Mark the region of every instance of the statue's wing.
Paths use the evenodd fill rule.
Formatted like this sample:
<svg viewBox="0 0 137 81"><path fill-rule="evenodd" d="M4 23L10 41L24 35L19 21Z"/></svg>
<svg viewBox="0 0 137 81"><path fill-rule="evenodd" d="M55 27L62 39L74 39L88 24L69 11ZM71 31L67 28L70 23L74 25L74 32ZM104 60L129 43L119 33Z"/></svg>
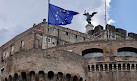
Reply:
<svg viewBox="0 0 137 81"><path fill-rule="evenodd" d="M93 17L96 13L97 15L97 12L93 12L92 15L89 16Z"/></svg>

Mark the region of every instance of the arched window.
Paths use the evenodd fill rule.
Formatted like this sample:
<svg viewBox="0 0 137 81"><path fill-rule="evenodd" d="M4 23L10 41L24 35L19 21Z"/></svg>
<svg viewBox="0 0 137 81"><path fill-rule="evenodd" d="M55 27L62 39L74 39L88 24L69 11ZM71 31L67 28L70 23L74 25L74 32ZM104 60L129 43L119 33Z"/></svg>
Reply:
<svg viewBox="0 0 137 81"><path fill-rule="evenodd" d="M30 80L33 81L35 81L36 80L35 73L34 71L30 71L29 76L30 76Z"/></svg>
<svg viewBox="0 0 137 81"><path fill-rule="evenodd" d="M88 71L90 71L90 65L88 65Z"/></svg>
<svg viewBox="0 0 137 81"><path fill-rule="evenodd" d="M73 77L73 81L77 81L78 79L76 75Z"/></svg>
<svg viewBox="0 0 137 81"><path fill-rule="evenodd" d="M137 69L137 63L136 65L136 71Z"/></svg>
<svg viewBox="0 0 137 81"><path fill-rule="evenodd" d="M26 81L27 80L26 75L26 73L24 72L21 73L22 79L24 81Z"/></svg>
<svg viewBox="0 0 137 81"><path fill-rule="evenodd" d="M132 64L131 68L133 71L135 67L134 64Z"/></svg>
<svg viewBox="0 0 137 81"><path fill-rule="evenodd" d="M118 70L121 70L121 64L118 64Z"/></svg>
<svg viewBox="0 0 137 81"><path fill-rule="evenodd" d="M82 52L82 56L86 57L85 58L98 57L102 57L103 55L103 50L98 48L94 48L90 49L87 49L83 51Z"/></svg>
<svg viewBox="0 0 137 81"><path fill-rule="evenodd" d="M125 70L125 64L123 64L123 70Z"/></svg>
<svg viewBox="0 0 137 81"><path fill-rule="evenodd" d="M54 75L54 72L53 71L49 71L48 73L48 77L49 79L53 79Z"/></svg>
<svg viewBox="0 0 137 81"><path fill-rule="evenodd" d="M118 69L117 68L116 64L114 64L114 70Z"/></svg>
<svg viewBox="0 0 137 81"><path fill-rule="evenodd" d="M70 81L71 79L71 75L70 74L66 74L66 81Z"/></svg>
<svg viewBox="0 0 137 81"><path fill-rule="evenodd" d="M44 71L39 71L38 76L39 81L44 81L45 74Z"/></svg>
<svg viewBox="0 0 137 81"><path fill-rule="evenodd" d="M92 71L94 71L94 65L92 65Z"/></svg>
<svg viewBox="0 0 137 81"><path fill-rule="evenodd" d="M25 44L23 39L21 42L21 47L23 48Z"/></svg>
<svg viewBox="0 0 137 81"><path fill-rule="evenodd" d="M84 78L80 77L80 81L83 81L83 79Z"/></svg>
<svg viewBox="0 0 137 81"><path fill-rule="evenodd" d="M39 40L37 39L35 39L35 48L38 48L39 46Z"/></svg>
<svg viewBox="0 0 137 81"><path fill-rule="evenodd" d="M118 55L116 56L130 56L137 57L137 49L132 47L122 47L124 48L119 48L118 51Z"/></svg>
<svg viewBox="0 0 137 81"><path fill-rule="evenodd" d="M13 76L9 75L9 81L12 81L12 77Z"/></svg>
<svg viewBox="0 0 137 81"><path fill-rule="evenodd" d="M96 65L96 71L99 71L99 67L100 66Z"/></svg>
<svg viewBox="0 0 137 81"><path fill-rule="evenodd" d="M29 75L35 75L35 72L34 71L30 71Z"/></svg>
<svg viewBox="0 0 137 81"><path fill-rule="evenodd" d="M44 75L44 71L39 71L39 75Z"/></svg>
<svg viewBox="0 0 137 81"><path fill-rule="evenodd" d="M103 71L103 65L101 64L100 66L100 70Z"/></svg>
<svg viewBox="0 0 137 81"><path fill-rule="evenodd" d="M8 81L6 77L5 80L6 81Z"/></svg>
<svg viewBox="0 0 137 81"><path fill-rule="evenodd" d="M62 72L58 72L57 77L58 80L61 81L62 81L63 75L63 73Z"/></svg>
<svg viewBox="0 0 137 81"><path fill-rule="evenodd" d="M130 64L127 64L127 70L130 70Z"/></svg>
<svg viewBox="0 0 137 81"><path fill-rule="evenodd" d="M105 65L105 69L107 72L108 68L108 65L106 63Z"/></svg>
<svg viewBox="0 0 137 81"><path fill-rule="evenodd" d="M18 74L16 72L14 75L14 81L18 81Z"/></svg>
<svg viewBox="0 0 137 81"><path fill-rule="evenodd" d="M112 64L109 64L109 70L112 70Z"/></svg>

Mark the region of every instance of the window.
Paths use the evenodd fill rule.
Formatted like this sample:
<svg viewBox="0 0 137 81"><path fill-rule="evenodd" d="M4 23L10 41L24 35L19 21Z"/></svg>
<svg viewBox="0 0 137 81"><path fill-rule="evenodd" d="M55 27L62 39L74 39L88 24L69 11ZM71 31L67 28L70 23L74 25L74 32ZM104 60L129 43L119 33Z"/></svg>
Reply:
<svg viewBox="0 0 137 81"><path fill-rule="evenodd" d="M35 41L35 47L38 47L39 45L39 40L37 38Z"/></svg>
<svg viewBox="0 0 137 81"><path fill-rule="evenodd" d="M75 35L76 40L77 39L77 35Z"/></svg>
<svg viewBox="0 0 137 81"><path fill-rule="evenodd" d="M114 64L114 70L118 69L117 68L116 64Z"/></svg>
<svg viewBox="0 0 137 81"><path fill-rule="evenodd" d="M134 67L135 67L133 63L131 66L132 71L133 69L134 71Z"/></svg>
<svg viewBox="0 0 137 81"><path fill-rule="evenodd" d="M22 72L21 75L23 81L26 81L27 77L26 78L26 73L24 72Z"/></svg>
<svg viewBox="0 0 137 81"><path fill-rule="evenodd" d="M51 38L47 37L49 38L46 38L46 42L51 42Z"/></svg>
<svg viewBox="0 0 137 81"><path fill-rule="evenodd" d="M88 71L90 71L90 65L88 65Z"/></svg>
<svg viewBox="0 0 137 81"><path fill-rule="evenodd" d="M62 72L58 72L57 76L57 80L60 81L62 81L63 77L63 73Z"/></svg>
<svg viewBox="0 0 137 81"><path fill-rule="evenodd" d="M21 47L24 47L24 40L22 40L21 43Z"/></svg>
<svg viewBox="0 0 137 81"><path fill-rule="evenodd" d="M105 65L105 69L107 72L108 68L108 65L106 63Z"/></svg>
<svg viewBox="0 0 137 81"><path fill-rule="evenodd" d="M4 53L3 51L3 57L7 56L6 55L5 51Z"/></svg>
<svg viewBox="0 0 137 81"><path fill-rule="evenodd" d="M96 65L96 71L99 71L99 67L100 66Z"/></svg>
<svg viewBox="0 0 137 81"><path fill-rule="evenodd" d="M83 81L83 78L81 76L80 81Z"/></svg>
<svg viewBox="0 0 137 81"><path fill-rule="evenodd" d="M85 41L85 38L82 39Z"/></svg>
<svg viewBox="0 0 137 81"><path fill-rule="evenodd" d="M48 28L49 33L52 29L53 28Z"/></svg>
<svg viewBox="0 0 137 81"><path fill-rule="evenodd" d="M6 56L7 58L10 54L8 51L6 54Z"/></svg>
<svg viewBox="0 0 137 81"><path fill-rule="evenodd" d="M100 70L103 71L103 65L101 64L100 66Z"/></svg>
<svg viewBox="0 0 137 81"><path fill-rule="evenodd" d="M127 70L130 70L130 64L127 64Z"/></svg>
<svg viewBox="0 0 137 81"><path fill-rule="evenodd" d="M3 77L4 69L3 67L1 70L1 77Z"/></svg>
<svg viewBox="0 0 137 81"><path fill-rule="evenodd" d="M53 71L49 71L48 73L48 77L50 80L53 79L54 75L54 72Z"/></svg>
<svg viewBox="0 0 137 81"><path fill-rule="evenodd" d="M125 64L123 64L123 70L127 69L126 68Z"/></svg>
<svg viewBox="0 0 137 81"><path fill-rule="evenodd" d="M92 71L94 71L94 65L92 65Z"/></svg>
<svg viewBox="0 0 137 81"><path fill-rule="evenodd" d="M109 64L109 70L112 70L112 64Z"/></svg>
<svg viewBox="0 0 137 81"><path fill-rule="evenodd" d="M14 46L11 47L11 52L14 52Z"/></svg>
<svg viewBox="0 0 137 81"><path fill-rule="evenodd" d="M73 81L77 81L78 79L76 75L73 77Z"/></svg>
<svg viewBox="0 0 137 81"><path fill-rule="evenodd" d="M71 76L72 75L68 74L66 76L67 81L70 81L71 80Z"/></svg>
<svg viewBox="0 0 137 81"><path fill-rule="evenodd" d="M121 70L121 64L118 64L118 70Z"/></svg>
<svg viewBox="0 0 137 81"><path fill-rule="evenodd" d="M66 33L67 37L69 33L67 31Z"/></svg>

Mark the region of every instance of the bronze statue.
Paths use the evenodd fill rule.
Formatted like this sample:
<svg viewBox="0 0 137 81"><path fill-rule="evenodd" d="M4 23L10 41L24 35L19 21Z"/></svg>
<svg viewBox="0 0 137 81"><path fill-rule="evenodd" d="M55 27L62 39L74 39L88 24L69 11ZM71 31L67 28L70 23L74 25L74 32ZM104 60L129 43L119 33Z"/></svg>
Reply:
<svg viewBox="0 0 137 81"><path fill-rule="evenodd" d="M90 25L91 23L91 19L96 13L97 15L97 12L93 12L91 16L88 12L84 11L86 12L82 15L84 15L88 18L86 20Z"/></svg>

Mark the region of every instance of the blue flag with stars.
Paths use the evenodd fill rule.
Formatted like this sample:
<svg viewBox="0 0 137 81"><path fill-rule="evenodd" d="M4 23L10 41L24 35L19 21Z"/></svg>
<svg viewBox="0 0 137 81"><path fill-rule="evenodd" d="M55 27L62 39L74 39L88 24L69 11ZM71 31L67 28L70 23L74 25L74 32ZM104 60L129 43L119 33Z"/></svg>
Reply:
<svg viewBox="0 0 137 81"><path fill-rule="evenodd" d="M78 13L73 11L67 10L64 9L56 6L49 3L49 7L48 20L48 24L55 25L65 25L70 24L72 19L73 19L73 16L78 14Z"/></svg>

